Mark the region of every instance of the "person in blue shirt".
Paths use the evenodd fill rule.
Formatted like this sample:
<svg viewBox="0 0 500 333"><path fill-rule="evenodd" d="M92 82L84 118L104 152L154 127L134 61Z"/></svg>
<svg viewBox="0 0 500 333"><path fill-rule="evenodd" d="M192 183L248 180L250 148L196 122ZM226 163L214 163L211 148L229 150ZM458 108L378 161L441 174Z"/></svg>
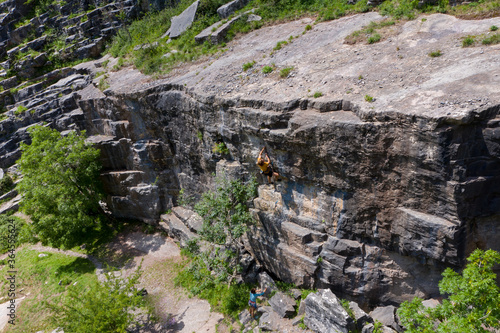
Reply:
<svg viewBox="0 0 500 333"><path fill-rule="evenodd" d="M264 295L264 294L267 290L267 287L264 291L260 290L256 290L255 288L252 288L250 294L250 298L248 303L249 305L249 311L252 318L255 318L255 313L257 309L257 305L256 303L257 297Z"/></svg>

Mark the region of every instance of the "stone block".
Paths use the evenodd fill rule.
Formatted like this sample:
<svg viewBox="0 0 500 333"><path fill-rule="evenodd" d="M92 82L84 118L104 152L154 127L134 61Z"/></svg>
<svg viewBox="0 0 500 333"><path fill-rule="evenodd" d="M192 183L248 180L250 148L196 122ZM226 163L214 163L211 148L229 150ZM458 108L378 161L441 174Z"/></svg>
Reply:
<svg viewBox="0 0 500 333"><path fill-rule="evenodd" d="M169 30L165 34L163 37L170 36L170 38L177 38L191 26L194 20L198 5L199 5L199 1L196 1L191 5L179 15L171 18L171 26Z"/></svg>
<svg viewBox="0 0 500 333"><path fill-rule="evenodd" d="M283 318L288 317L286 318L291 318L295 313L295 307L296 303L293 298L287 295L282 292L279 292L269 299L269 303L273 310L277 313Z"/></svg>
<svg viewBox="0 0 500 333"><path fill-rule="evenodd" d="M336 332L348 333L354 329L354 321L345 310L337 297L328 289L324 289L317 292L309 294L305 300L305 313L304 322L306 326L316 332L331 333L338 333Z"/></svg>
<svg viewBox="0 0 500 333"><path fill-rule="evenodd" d="M238 10L243 8L244 7L248 4L249 0L233 0L223 5L217 9L217 13L221 19L223 19L227 18L232 15L232 14Z"/></svg>
<svg viewBox="0 0 500 333"><path fill-rule="evenodd" d="M391 305L390 306L380 307L375 308L371 313L370 311L370 315L376 322L377 320L384 325L390 327L395 330L399 332L403 332L403 330L397 321L396 316L396 307Z"/></svg>
<svg viewBox="0 0 500 333"><path fill-rule="evenodd" d="M453 264L458 264L457 250L459 237L459 225L440 217L420 212L406 208L398 208L398 213L396 218L391 227L391 234L399 236L398 246L401 254L417 257L422 256L443 262L447 262Z"/></svg>

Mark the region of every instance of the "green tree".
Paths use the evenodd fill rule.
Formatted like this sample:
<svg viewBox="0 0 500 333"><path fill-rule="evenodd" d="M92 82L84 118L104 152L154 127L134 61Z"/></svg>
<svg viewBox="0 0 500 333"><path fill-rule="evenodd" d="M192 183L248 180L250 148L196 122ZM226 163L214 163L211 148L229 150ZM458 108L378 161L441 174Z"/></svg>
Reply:
<svg viewBox="0 0 500 333"><path fill-rule="evenodd" d="M21 144L22 155L18 163L23 176L22 180L18 185L18 189L23 197L21 209L32 217L33 229L43 243L49 243L57 247L72 247L92 240L103 228L105 219L103 211L99 203L104 198L99 178L101 166L98 161L100 152L85 141L85 133L79 135L73 131L63 137L58 131L40 126L33 126L29 131L32 141L31 145Z"/></svg>
<svg viewBox="0 0 500 333"><path fill-rule="evenodd" d="M450 296L434 309L423 307L421 299L416 298L409 302L404 302L398 310L398 314L407 332L444 332L470 333L483 332L491 332L492 328L500 328L500 299L499 288L496 282L496 275L493 271L493 266L500 262L500 253L493 250L484 251L477 249L468 257L468 263L461 275L449 268L443 272L443 278L439 284L440 292Z"/></svg>
<svg viewBox="0 0 500 333"><path fill-rule="evenodd" d="M201 254L203 261L219 280L223 281L229 279L229 285L238 272L241 256L240 247L241 249L240 239L247 230L247 226L252 223L253 219L249 211L249 204L256 195L257 184L254 179L247 183L237 180L230 181L224 178L216 179L216 190L203 193L201 200L195 206L195 210L203 219L203 227L200 233L202 239L208 242L210 249Z"/></svg>
<svg viewBox="0 0 500 333"><path fill-rule="evenodd" d="M95 281L88 287L84 288L80 286L69 286L67 294L62 297L60 304L48 304L48 307L53 310L53 315L51 319L55 325L64 328L64 332L73 333L106 332L126 333L128 327L135 322L136 315L135 310L146 307L144 299L137 287L141 274L140 265L133 275L127 279L123 279L114 275L113 272L104 274L106 278L102 283Z"/></svg>

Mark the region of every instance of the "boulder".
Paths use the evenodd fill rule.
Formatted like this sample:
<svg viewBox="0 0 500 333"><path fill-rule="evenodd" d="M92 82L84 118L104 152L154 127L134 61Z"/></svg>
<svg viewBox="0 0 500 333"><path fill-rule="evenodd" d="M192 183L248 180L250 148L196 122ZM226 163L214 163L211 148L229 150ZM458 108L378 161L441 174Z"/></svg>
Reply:
<svg viewBox="0 0 500 333"><path fill-rule="evenodd" d="M177 206L172 208L172 212L188 227L190 231L197 233L201 231L203 224L203 219L195 212L191 210L181 206Z"/></svg>
<svg viewBox="0 0 500 333"><path fill-rule="evenodd" d="M268 311L270 312L264 312L260 318L259 321L259 329L263 330L264 331L279 331L280 325L279 327L280 317L276 312L272 311Z"/></svg>
<svg viewBox="0 0 500 333"><path fill-rule="evenodd" d="M217 13L221 19L223 19L227 18L231 15L236 11L243 8L244 7L248 4L249 0L234 0L222 6L217 9Z"/></svg>
<svg viewBox="0 0 500 333"><path fill-rule="evenodd" d="M173 214L173 213L165 215L161 215L162 222L160 222L160 227L166 231L172 237L180 241L181 247L185 247L188 241L197 237L197 235L193 233L186 227L184 223Z"/></svg>
<svg viewBox="0 0 500 333"><path fill-rule="evenodd" d="M380 307L375 308L370 314L373 320L377 320L386 326L390 327L395 330L399 332L403 332L403 330L397 321L396 316L396 307L391 305L390 306Z"/></svg>
<svg viewBox="0 0 500 333"><path fill-rule="evenodd" d="M238 316L239 319L242 325L246 325L248 323L252 320L250 313L248 309L243 310Z"/></svg>
<svg viewBox="0 0 500 333"><path fill-rule="evenodd" d="M354 322L342 305L339 299L328 289L324 289L317 292L309 294L305 300L305 311L304 324L315 332L328 333L338 333L336 332L348 333L354 329Z"/></svg>
<svg viewBox="0 0 500 333"><path fill-rule="evenodd" d="M266 294L265 292L264 296L267 297L270 295L272 291L278 290L278 289L273 279L265 272L261 272L258 276L258 284L260 285L261 289L267 289Z"/></svg>
<svg viewBox="0 0 500 333"><path fill-rule="evenodd" d="M287 295L282 292L279 292L269 299L269 303L273 310L277 313L283 318L285 317L290 318L295 314L295 310L296 302L291 297Z"/></svg>
<svg viewBox="0 0 500 333"><path fill-rule="evenodd" d="M170 38L177 38L191 26L194 20L198 5L200 0L196 1L179 15L171 18L171 25L169 29L163 37L170 36Z"/></svg>
<svg viewBox="0 0 500 333"><path fill-rule="evenodd" d="M214 45L219 43L223 41L227 33L231 27L235 22L241 18L241 15L239 15L226 22L227 23L222 22L218 22L208 27L201 32L195 37L195 41L202 44L205 40L209 40Z"/></svg>
<svg viewBox="0 0 500 333"><path fill-rule="evenodd" d="M366 312L362 310L356 302L349 302L349 306L351 310L354 315L356 326L359 331L361 331L364 326L368 324L373 322L373 320Z"/></svg>
<svg viewBox="0 0 500 333"><path fill-rule="evenodd" d="M424 300L422 303L423 306L427 308L433 308L437 307L440 303L438 300L434 299L427 299L429 300ZM1 201L1 197L0 199Z"/></svg>
<svg viewBox="0 0 500 333"><path fill-rule="evenodd" d="M302 295L302 291L299 289L291 289L290 292L292 296L295 300L298 300Z"/></svg>

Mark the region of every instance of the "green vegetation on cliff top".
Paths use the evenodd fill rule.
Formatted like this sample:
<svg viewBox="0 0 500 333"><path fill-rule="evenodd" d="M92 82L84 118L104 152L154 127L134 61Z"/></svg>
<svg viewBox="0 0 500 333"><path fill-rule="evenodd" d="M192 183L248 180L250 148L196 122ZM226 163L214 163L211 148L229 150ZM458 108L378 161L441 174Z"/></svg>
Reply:
<svg viewBox="0 0 500 333"><path fill-rule="evenodd" d="M215 0L201 1L192 27L178 38L167 42L168 38L161 38L170 26L170 20L173 16L178 15L191 4L192 0L181 0L176 7L157 12L150 12L143 18L135 21L129 26L119 32L110 46L109 51L114 57L120 57L125 59L124 63L133 64L146 74L165 73L181 62L193 61L203 55L208 55L225 50L225 43L218 45L213 45L208 42L199 45L195 42L194 37L204 29L218 21L217 8L226 2L225 0ZM500 0L482 0L452 7L447 0L440 0L434 5L420 5L418 0L387 0L377 7L371 7L367 5L367 0L361 0L354 4L350 4L342 0L255 0L238 12L242 13L253 8L256 14L262 17L262 21L254 22L246 22L245 15L231 28L226 37L227 42L240 33L245 33L265 25L296 19L307 16L315 17L317 22L332 20L351 14L372 11L377 11L398 20L414 19L421 13L445 13L467 19L475 19L500 15Z"/></svg>

